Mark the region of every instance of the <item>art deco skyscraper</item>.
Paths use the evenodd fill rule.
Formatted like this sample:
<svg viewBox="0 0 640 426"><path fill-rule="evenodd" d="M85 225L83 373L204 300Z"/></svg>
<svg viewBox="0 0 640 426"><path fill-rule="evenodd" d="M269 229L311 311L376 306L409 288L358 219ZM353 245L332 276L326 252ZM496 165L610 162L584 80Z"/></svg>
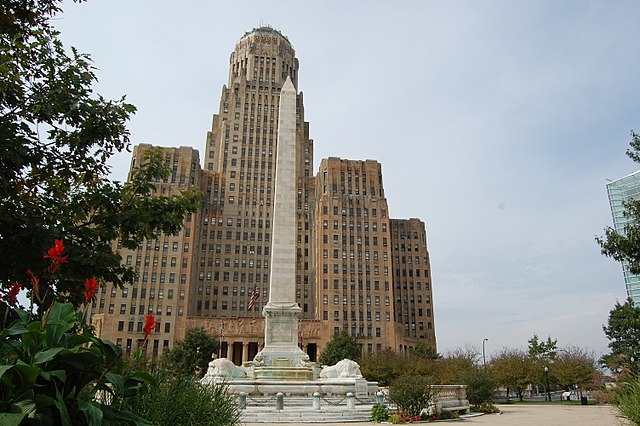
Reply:
<svg viewBox="0 0 640 426"><path fill-rule="evenodd" d="M152 354L157 355L173 345L174 341L182 337L185 331L187 298L192 281L193 253L198 213L185 216L182 231L177 235L159 235L155 239L143 241L135 250L123 248L118 239L113 242L114 250L118 250L125 265L133 268L137 273L137 278L131 285L119 290L110 285L103 285L94 302L91 310L92 322L101 338L111 340L123 348L126 353L135 351L144 338L143 327L146 315L154 315L157 321L156 329L150 337L147 350ZM198 152L191 147L169 148L161 148L165 163L172 173L165 179L156 183L156 194L169 197L186 189L200 184L200 161ZM134 148L131 164L131 171L144 161L145 153L154 147L142 143Z"/></svg>
<svg viewBox="0 0 640 426"><path fill-rule="evenodd" d="M346 160L332 157L321 162L317 180L316 250L318 310L323 323L321 340L328 341L331 336L343 331L360 340L367 352L378 352L388 348L396 348L393 295L390 231L387 202L383 190L381 165L375 161Z"/></svg>
<svg viewBox="0 0 640 426"><path fill-rule="evenodd" d="M292 46L288 39L278 31L268 27L261 27L245 34L236 45L230 58L229 81L222 89L219 112L213 116L212 127L206 138L203 184L205 198L200 217L200 229L194 255L196 261L189 300L188 314L196 325L206 318L217 320L208 321L208 328L215 330L222 326L218 320L222 318L248 317L261 319L262 306L268 301L269 268L274 194L279 97L282 86L288 75L297 89L299 64ZM309 138L309 126L304 120L303 96L299 92L296 105L297 213L297 285L296 292L303 318L313 318L313 269L309 235L313 195L312 169L313 161L313 143ZM255 336L246 336L250 329L237 330L245 335L244 343L233 349L236 361L251 359L258 349L253 339L262 336L255 326ZM249 296L257 287L260 297L251 311L246 308ZM232 334L237 324L229 321L226 326Z"/></svg>
<svg viewBox="0 0 640 426"><path fill-rule="evenodd" d="M410 219L390 219L393 266L393 289L395 321L403 327L399 333L397 349L401 352L405 352L420 342L435 349L436 344L431 283L431 269L424 222L414 218Z"/></svg>
<svg viewBox="0 0 640 426"><path fill-rule="evenodd" d="M185 218L183 230L176 236L161 236L141 244L137 250L123 250L115 240L114 248L120 251L124 262L137 270L138 278L129 289L120 290L104 287L91 313L100 336L114 341L130 352L143 338L144 315L155 314L159 325L149 338L153 354L160 354L184 336L188 327L203 327L218 336L225 330L222 354L237 364L254 358L264 343L264 320L261 310L269 300L269 287L275 190L279 102L283 85L289 76L295 88L295 227L295 298L301 309L299 344L313 361L335 333L345 331L358 340L365 352L377 352L390 348L403 353L421 341L435 348L429 260L424 223L416 219L402 220L390 219L383 186L381 164L372 160L346 160L333 157L322 161L317 176L313 176L313 142L309 137L309 124L304 121L303 95L298 90L298 61L289 39L273 28L261 27L246 33L235 46L229 60L229 79L222 89L218 112L213 117L211 129L207 134L202 168L197 150L186 148L161 148L172 173L166 182L156 182L157 194L169 196L191 185L199 187L205 196L199 209ZM137 165L150 145L139 145L134 151L132 166ZM253 291L260 295L251 310L247 307Z"/></svg>

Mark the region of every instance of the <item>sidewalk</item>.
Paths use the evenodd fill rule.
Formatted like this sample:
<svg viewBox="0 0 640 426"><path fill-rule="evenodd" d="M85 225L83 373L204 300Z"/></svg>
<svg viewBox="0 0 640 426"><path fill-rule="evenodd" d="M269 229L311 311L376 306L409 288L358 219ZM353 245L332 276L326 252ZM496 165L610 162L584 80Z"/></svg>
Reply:
<svg viewBox="0 0 640 426"><path fill-rule="evenodd" d="M558 405L525 405L511 404L505 405L497 404L502 411L502 415L486 415L445 423L450 425L457 424L504 426L509 425L527 426L531 425L558 426L617 426L621 424L616 417L614 407L607 405L598 406ZM302 423L306 426L361 426L380 425L377 423L365 422L341 423ZM241 423L246 426L265 426L284 425L280 423Z"/></svg>

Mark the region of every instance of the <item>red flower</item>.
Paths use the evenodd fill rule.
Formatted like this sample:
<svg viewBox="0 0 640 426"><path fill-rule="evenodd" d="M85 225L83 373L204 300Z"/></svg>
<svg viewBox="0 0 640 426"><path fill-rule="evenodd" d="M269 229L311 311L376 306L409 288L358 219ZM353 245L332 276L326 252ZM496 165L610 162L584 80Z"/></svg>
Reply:
<svg viewBox="0 0 640 426"><path fill-rule="evenodd" d="M147 315L146 318L145 322L144 329L145 338L155 329L156 325L155 317L152 315Z"/></svg>
<svg viewBox="0 0 640 426"><path fill-rule="evenodd" d="M85 302L89 302L90 301L94 298L96 293L99 288L99 284L97 279L95 278L89 278L85 280L85 290L83 295L84 297Z"/></svg>
<svg viewBox="0 0 640 426"><path fill-rule="evenodd" d="M45 260L47 258L51 259L52 263L49 269L50 273L55 273L59 267L63 263L68 263L68 256L64 256L65 248L62 240L55 239L55 246L51 248L47 251L47 255L44 256Z"/></svg>
<svg viewBox="0 0 640 426"><path fill-rule="evenodd" d="M17 301L17 297L23 286L19 283L14 283L9 291L6 296L9 301L10 305L15 305Z"/></svg>

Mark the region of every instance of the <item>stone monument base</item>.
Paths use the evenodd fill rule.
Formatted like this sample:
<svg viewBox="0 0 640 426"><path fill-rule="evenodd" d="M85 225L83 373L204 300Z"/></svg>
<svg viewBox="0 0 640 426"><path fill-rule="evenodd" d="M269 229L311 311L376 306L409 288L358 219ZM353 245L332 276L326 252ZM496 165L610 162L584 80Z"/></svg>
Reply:
<svg viewBox="0 0 640 426"><path fill-rule="evenodd" d="M352 393L359 398L374 397L378 389L377 382L369 382L362 378L318 379L314 380L288 381L259 379L248 379L214 378L209 384L225 384L228 388L229 392L235 394L245 393L251 396L265 396L274 395L280 392L288 397L293 396L306 396L311 397L316 392L326 396L341 395Z"/></svg>

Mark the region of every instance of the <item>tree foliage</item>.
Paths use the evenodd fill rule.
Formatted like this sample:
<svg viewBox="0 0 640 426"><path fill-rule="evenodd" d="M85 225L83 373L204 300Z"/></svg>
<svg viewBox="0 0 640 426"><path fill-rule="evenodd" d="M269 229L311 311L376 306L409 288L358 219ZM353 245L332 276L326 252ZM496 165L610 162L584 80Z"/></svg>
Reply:
<svg viewBox="0 0 640 426"><path fill-rule="evenodd" d="M631 273L638 275L640 274L640 199L629 199L623 202L623 214L628 220L625 224L621 233L619 233L611 227L606 227L604 237L596 237L596 240L601 247L602 254L606 256L627 264ZM640 135L631 131L631 137L630 148L626 151L627 156L637 163L640 163Z"/></svg>
<svg viewBox="0 0 640 426"><path fill-rule="evenodd" d="M463 383L467 385L467 389L466 392L469 403L477 409L484 403L493 403L493 397L496 387L496 383L493 376L489 370L481 367L477 367L464 378Z"/></svg>
<svg viewBox="0 0 640 426"><path fill-rule="evenodd" d="M607 325L603 326L603 330L609 341L610 353L602 357L601 362L612 371L618 373L629 373L635 375L640 374L640 308L634 305L633 300L629 299L623 304L616 302L614 308L610 311Z"/></svg>
<svg viewBox="0 0 640 426"><path fill-rule="evenodd" d="M134 247L144 238L152 238L158 233L172 234L180 229L185 214L196 209L201 195L195 190L185 191L182 196L170 197L153 196L153 182L166 176L164 160L158 152L151 152L133 176L132 182L126 185L108 180L109 168L108 161L113 154L128 149L130 144L126 122L136 109L124 99L108 100L92 91L96 78L90 57L73 49L66 50L49 22L52 15L60 11L56 0L3 1L0 13L0 161L0 288L6 288L16 281L29 287L28 270L41 271L45 263L41 254L56 239L64 240L70 263L55 285L40 290L48 295L43 310L56 299L79 305L83 279L89 270L94 277L120 285L133 280L134 270L121 265L120 255L112 250L112 241L119 236L126 247Z"/></svg>
<svg viewBox="0 0 640 426"><path fill-rule="evenodd" d="M574 346L567 346L558 351L558 355L553 365L553 376L558 385L567 390L572 389L574 385L584 389L591 389L596 387L600 374L597 367L597 358L593 352Z"/></svg>
<svg viewBox="0 0 640 426"><path fill-rule="evenodd" d="M415 347L411 348L409 351L410 355L416 358L421 359L436 359L440 358L440 354L436 350L436 349L422 342L418 342Z"/></svg>
<svg viewBox="0 0 640 426"><path fill-rule="evenodd" d="M164 356L165 366L170 370L176 373L186 375L193 375L198 367L202 373L206 372L208 365L212 358L212 354L217 354L219 347L219 341L213 336L206 332L205 328L190 328L186 330L185 338L176 342L173 348L166 352Z"/></svg>
<svg viewBox="0 0 640 426"><path fill-rule="evenodd" d="M334 365L338 362L344 359L349 359L355 361L359 361L361 353L361 348L355 339L350 336L345 332L343 331L338 334L333 336L331 340L327 344L319 356L319 362L324 365Z"/></svg>
<svg viewBox="0 0 640 426"><path fill-rule="evenodd" d="M528 350L529 356L535 359L544 360L552 360L556 357L557 343L557 339L552 339L549 336L546 341L541 341L535 333L534 335L528 342Z"/></svg>
<svg viewBox="0 0 640 426"><path fill-rule="evenodd" d="M516 395L522 402L524 393L529 384L535 382L534 363L530 356L524 351L517 349L504 349L493 357L490 363L490 368L497 384L507 389L507 396L509 396L509 390L515 391Z"/></svg>

